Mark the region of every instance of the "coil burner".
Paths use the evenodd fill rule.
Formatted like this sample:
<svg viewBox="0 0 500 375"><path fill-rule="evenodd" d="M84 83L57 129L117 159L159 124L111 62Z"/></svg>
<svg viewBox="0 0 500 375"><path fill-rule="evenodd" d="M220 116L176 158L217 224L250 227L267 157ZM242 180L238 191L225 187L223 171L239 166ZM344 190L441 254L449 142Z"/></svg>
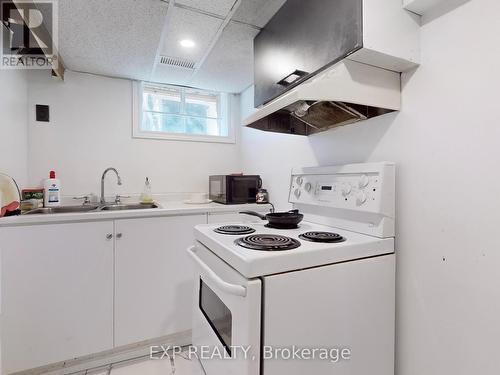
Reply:
<svg viewBox="0 0 500 375"><path fill-rule="evenodd" d="M301 239L312 242L330 243L334 243L341 242L345 241L346 239L340 235L336 233L328 232L307 232L300 235L299 236Z"/></svg>
<svg viewBox="0 0 500 375"><path fill-rule="evenodd" d="M243 247L254 250L269 251L282 251L289 250L297 248L301 245L299 241L295 239L280 235L268 234L254 234L244 237L240 238L235 241L236 244Z"/></svg>
<svg viewBox="0 0 500 375"><path fill-rule="evenodd" d="M230 235L241 235L250 234L256 231L252 228L247 226L235 225L225 225L227 226L223 226L219 227L214 230L216 233Z"/></svg>

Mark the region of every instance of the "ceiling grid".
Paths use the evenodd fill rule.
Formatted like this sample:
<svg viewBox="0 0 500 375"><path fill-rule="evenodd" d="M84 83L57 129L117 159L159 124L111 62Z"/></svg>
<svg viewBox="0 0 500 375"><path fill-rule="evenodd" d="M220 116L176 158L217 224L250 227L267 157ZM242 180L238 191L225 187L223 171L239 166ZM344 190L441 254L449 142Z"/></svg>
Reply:
<svg viewBox="0 0 500 375"><path fill-rule="evenodd" d="M213 90L238 93L253 83L253 39L286 0L123 0L66 0L59 3L61 17L59 31L60 51L69 70L78 71L114 77L190 86ZM194 70L188 64L178 67L159 63L162 56L165 61L177 60L194 62ZM196 45L191 48L182 48L178 42L185 39L192 40Z"/></svg>

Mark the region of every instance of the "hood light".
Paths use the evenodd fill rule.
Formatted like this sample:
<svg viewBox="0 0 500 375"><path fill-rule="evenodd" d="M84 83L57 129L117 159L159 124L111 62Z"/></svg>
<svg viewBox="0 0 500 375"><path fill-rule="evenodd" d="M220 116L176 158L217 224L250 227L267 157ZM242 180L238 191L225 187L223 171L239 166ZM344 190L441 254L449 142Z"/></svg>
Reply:
<svg viewBox="0 0 500 375"><path fill-rule="evenodd" d="M309 74L306 71L296 70L295 71L285 77L278 82L276 83L283 86L288 86L305 76Z"/></svg>

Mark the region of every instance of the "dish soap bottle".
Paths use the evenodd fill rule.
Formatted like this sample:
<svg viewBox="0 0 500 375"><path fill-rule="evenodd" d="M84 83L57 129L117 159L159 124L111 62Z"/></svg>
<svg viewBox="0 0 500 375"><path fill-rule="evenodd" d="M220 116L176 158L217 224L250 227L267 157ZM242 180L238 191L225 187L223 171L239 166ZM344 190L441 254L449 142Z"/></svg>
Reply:
<svg viewBox="0 0 500 375"><path fill-rule="evenodd" d="M50 171L49 178L44 181L44 206L48 207L61 206L61 184L59 179L56 179L55 171Z"/></svg>
<svg viewBox="0 0 500 375"><path fill-rule="evenodd" d="M141 202L146 204L149 203L153 203L152 191L150 182L148 177L146 177L144 188L140 198Z"/></svg>

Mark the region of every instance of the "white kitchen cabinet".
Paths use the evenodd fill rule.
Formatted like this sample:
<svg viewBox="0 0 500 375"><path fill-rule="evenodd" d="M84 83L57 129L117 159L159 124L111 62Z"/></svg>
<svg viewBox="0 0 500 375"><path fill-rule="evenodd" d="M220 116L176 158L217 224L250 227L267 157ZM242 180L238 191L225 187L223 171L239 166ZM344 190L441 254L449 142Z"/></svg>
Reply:
<svg viewBox="0 0 500 375"><path fill-rule="evenodd" d="M110 349L113 345L112 327L113 311L113 238L113 221L99 222L41 225L18 227L0 228L2 313L1 319L2 333L2 362L4 374L44 365Z"/></svg>
<svg viewBox="0 0 500 375"><path fill-rule="evenodd" d="M20 226L0 228L1 306L1 343L2 373L6 374L97 353L114 348L191 329L193 274L186 250L194 242L193 227L198 224L215 223L260 222L259 218L230 212L162 217ZM268 206L257 207L260 212L268 212Z"/></svg>
<svg viewBox="0 0 500 375"><path fill-rule="evenodd" d="M143 219L119 220L115 222L115 234L116 238L115 253L115 346L120 346L191 329L193 277L191 263L185 250L194 242L193 227L198 224L203 224L207 222L206 214Z"/></svg>

